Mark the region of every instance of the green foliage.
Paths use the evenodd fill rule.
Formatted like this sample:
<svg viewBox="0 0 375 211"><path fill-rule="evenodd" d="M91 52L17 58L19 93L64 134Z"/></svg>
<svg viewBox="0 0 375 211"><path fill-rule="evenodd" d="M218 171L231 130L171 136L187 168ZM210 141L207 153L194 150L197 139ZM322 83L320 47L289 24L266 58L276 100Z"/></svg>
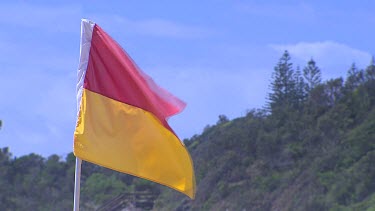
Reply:
<svg viewBox="0 0 375 211"><path fill-rule="evenodd" d="M357 88L364 83L365 78L364 73L362 70L358 70L358 69L355 64L356 63L353 63L347 74L347 78L345 82L345 86L348 91L353 91Z"/></svg>
<svg viewBox="0 0 375 211"><path fill-rule="evenodd" d="M218 124L223 124L229 122L229 119L224 115L219 115L219 119L217 123Z"/></svg>
<svg viewBox="0 0 375 211"><path fill-rule="evenodd" d="M268 95L268 108L275 117L276 114L278 119L282 119L292 110L301 110L302 105L305 100L307 94L306 89L311 89L319 84L319 69L315 66L315 62L309 62L309 66L304 69L304 73L305 79L307 76L308 83L306 83L299 68L295 71L291 62L290 63L291 58L288 52L286 50L275 67L272 76L272 80L270 85L271 91Z"/></svg>
<svg viewBox="0 0 375 211"><path fill-rule="evenodd" d="M366 69L365 72L365 76L367 80L367 81L371 81L375 80L375 67L374 58L373 56L369 65Z"/></svg>
<svg viewBox="0 0 375 211"><path fill-rule="evenodd" d="M269 93L269 107L273 113L278 109L289 106L294 102L293 96L296 89L296 82L294 76L294 72L288 51L285 51L278 63L275 67L272 76L273 81L272 81L270 86L271 90L271 93Z"/></svg>
<svg viewBox="0 0 375 211"><path fill-rule="evenodd" d="M319 85L320 85L322 80L321 77L321 73L320 69L316 66L316 62L312 59L311 59L303 70L303 76L306 81L305 87L304 87L306 92L309 93L315 88Z"/></svg>
<svg viewBox="0 0 375 211"><path fill-rule="evenodd" d="M0 210L72 210L73 202L75 163L75 157L72 152L67 155L65 160L56 155L52 155L46 159L36 154L31 154L17 158L13 158L7 147L0 150ZM157 195L160 193L159 186L147 181L136 179L133 177L100 167L93 167L93 164L83 163L82 167L85 171L81 178L81 208L84 210L94 210L107 201L123 193L134 193L134 191L145 190Z"/></svg>
<svg viewBox="0 0 375 211"><path fill-rule="evenodd" d="M375 150L375 66L373 60L366 71L358 70L353 67L347 79L339 78L321 82L321 72L312 59L303 72L304 79L300 81L301 75L298 69L294 71L288 52L285 52L275 68L271 81L268 110L258 111L250 110L245 117L235 119L224 123L220 122L213 126L206 127L203 133L187 141L191 143L189 148L194 161L198 183L197 198L193 201L186 202L181 195L171 192L167 195L161 194L158 202L165 207L156 205L156 209L170 208L176 210L187 208L193 210L345 210L374 210L375 178L374 156ZM167 202L172 203L171 207L165 206ZM305 92L299 91L303 84Z"/></svg>
<svg viewBox="0 0 375 211"><path fill-rule="evenodd" d="M126 191L126 186L123 182L119 180L113 175L109 176L109 177L99 173L94 173L87 179L82 187L82 198L88 200L88 201L92 201L96 204L101 204L109 199Z"/></svg>

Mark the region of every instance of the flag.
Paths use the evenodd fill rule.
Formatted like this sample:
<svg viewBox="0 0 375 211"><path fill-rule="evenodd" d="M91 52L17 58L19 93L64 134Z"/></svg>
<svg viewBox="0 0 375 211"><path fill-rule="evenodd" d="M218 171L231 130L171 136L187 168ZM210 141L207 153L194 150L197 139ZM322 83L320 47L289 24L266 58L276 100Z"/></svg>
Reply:
<svg viewBox="0 0 375 211"><path fill-rule="evenodd" d="M167 122L167 118L180 112L184 109L185 103L157 85L151 78L141 71L124 50L100 27L96 23L83 19L81 24L81 36L80 61L78 73L77 96L78 109L76 126L74 134L74 154L83 160L121 172L156 182L174 189L194 199L195 191L195 179L192 160L187 150Z"/></svg>

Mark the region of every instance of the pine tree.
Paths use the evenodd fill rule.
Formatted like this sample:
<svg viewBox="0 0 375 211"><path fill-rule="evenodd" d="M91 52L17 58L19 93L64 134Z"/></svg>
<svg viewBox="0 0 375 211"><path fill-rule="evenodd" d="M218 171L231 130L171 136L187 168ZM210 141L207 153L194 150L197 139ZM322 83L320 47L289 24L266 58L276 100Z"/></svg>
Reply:
<svg viewBox="0 0 375 211"><path fill-rule="evenodd" d="M273 112L279 108L288 107L292 104L293 98L295 98L295 92L296 82L294 76L294 71L292 67L292 63L290 61L291 58L288 52L289 51L285 51L278 63L274 69L272 76L272 81L270 86L271 90L271 94L270 92L268 98L269 99L268 108Z"/></svg>
<svg viewBox="0 0 375 211"><path fill-rule="evenodd" d="M344 94L342 90L343 90L343 80L340 76L340 78L332 79L326 82L325 87L325 94L327 97L327 105L330 106L334 106L339 100L343 98Z"/></svg>
<svg viewBox="0 0 375 211"><path fill-rule="evenodd" d="M374 57L372 57L369 65L366 69L366 73L365 74L366 80L369 81L375 80L375 68Z"/></svg>
<svg viewBox="0 0 375 211"><path fill-rule="evenodd" d="M303 75L306 82L305 90L307 94L309 94L311 90L318 86L320 83L321 85L321 73L320 69L316 66L316 62L312 59L309 61L308 61L307 65L303 70Z"/></svg>
<svg viewBox="0 0 375 211"><path fill-rule="evenodd" d="M304 100L305 101L307 93L305 89L307 85L305 82L299 67L297 67L294 78L296 84L295 88L295 92L294 103L296 109L300 109L303 104Z"/></svg>
<svg viewBox="0 0 375 211"><path fill-rule="evenodd" d="M348 92L352 91L358 87L365 82L365 78L364 74L362 70L358 70L355 63L353 63L351 67L348 71L347 78L345 82L345 87Z"/></svg>

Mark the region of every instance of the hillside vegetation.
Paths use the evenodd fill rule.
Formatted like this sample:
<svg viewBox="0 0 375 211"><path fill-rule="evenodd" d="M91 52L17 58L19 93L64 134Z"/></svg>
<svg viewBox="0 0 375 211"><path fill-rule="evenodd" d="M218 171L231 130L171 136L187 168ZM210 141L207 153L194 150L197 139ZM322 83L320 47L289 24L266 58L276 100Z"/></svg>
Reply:
<svg viewBox="0 0 375 211"><path fill-rule="evenodd" d="M87 163L83 163L82 176L82 201L81 205L83 210L94 210L122 193L152 192L153 210L319 210L375 210L375 65L373 60L365 70L358 69L354 63L349 69L346 78L331 79L322 83L321 72L313 59L301 70L293 67L288 52L285 52L275 67L271 81L267 105L262 109L249 110L246 116L231 120L220 114L218 122L214 125L205 127L203 133L184 141L190 152L194 163L197 180L197 192L195 200L191 200L182 194L159 185ZM12 157L7 148L0 150L0 210L71 210L73 198L74 168L74 156L70 153L64 160L55 155L46 158L33 154L16 158ZM151 206L143 207L140 203L128 205L149 210Z"/></svg>
<svg viewBox="0 0 375 211"><path fill-rule="evenodd" d="M222 115L216 125L206 127L203 133L185 141L191 152L195 166L198 185L197 198L191 201L171 191L163 191L156 204L156 208L204 210L360 210L375 210L375 68L373 60L365 70L358 70L354 63L349 70L346 80L338 78L321 83L320 70L312 59L302 71L293 69L288 53L286 51L275 68L270 87L271 91L266 109L249 111L246 116L229 121Z"/></svg>

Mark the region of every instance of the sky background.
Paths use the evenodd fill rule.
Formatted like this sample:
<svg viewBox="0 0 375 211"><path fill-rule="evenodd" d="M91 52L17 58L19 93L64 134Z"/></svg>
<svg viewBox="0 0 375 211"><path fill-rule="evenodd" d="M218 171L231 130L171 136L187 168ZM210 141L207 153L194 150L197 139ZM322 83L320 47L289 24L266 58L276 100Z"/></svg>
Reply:
<svg viewBox="0 0 375 211"><path fill-rule="evenodd" d="M170 124L181 139L189 138L195 134L200 134L205 126L216 124L219 115L224 114L230 119L244 116L247 110L254 108L262 108L265 104L273 69L284 50L289 50L294 65L303 68L309 59L313 58L322 71L324 80L347 75L347 71L354 61L360 69L366 67L375 51L375 1L325 1L321 0L307 1L221 1L138 1L35 1L1 1L0 8L0 118L4 123L0 131L0 148L8 146L15 157L35 152L46 157L52 154L63 156L72 151L72 141L76 118L76 94L77 70L79 58L80 24L81 17L93 20L112 36L130 55L142 70L151 76L160 85L188 103L184 112L169 119Z"/></svg>

